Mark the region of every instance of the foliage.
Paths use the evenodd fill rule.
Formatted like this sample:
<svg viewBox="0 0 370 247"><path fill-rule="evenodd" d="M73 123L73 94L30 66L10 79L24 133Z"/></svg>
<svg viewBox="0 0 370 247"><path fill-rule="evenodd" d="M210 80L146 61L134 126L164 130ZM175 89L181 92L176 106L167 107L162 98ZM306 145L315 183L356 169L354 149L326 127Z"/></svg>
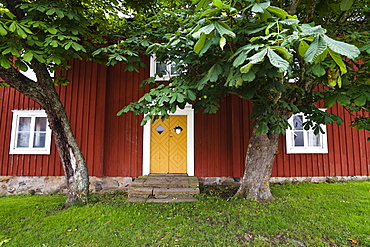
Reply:
<svg viewBox="0 0 370 247"><path fill-rule="evenodd" d="M0 241L8 240L2 246L28 246L31 242L33 246L182 246L301 246L368 246L370 242L369 234L370 228L368 213L370 209L368 201L370 186L370 182L355 182L328 184L288 183L272 185L272 191L277 199L270 203L259 203L238 199L225 200L217 196L224 193L226 189L207 188L208 194L202 193L197 202L183 203L126 203L124 195L117 193L94 194L91 202L87 205L77 205L67 208L63 206L64 196L14 196L0 197Z"/></svg>
<svg viewBox="0 0 370 247"><path fill-rule="evenodd" d="M163 23L159 33L155 30L146 36L148 46L147 53L151 55L156 54L157 60L165 62L175 62L181 74L167 83L158 83L152 78L145 82L151 86L151 90L138 101L122 109L118 115L128 111L147 114L142 123L150 119L150 115L160 114L165 116L170 112L174 112L177 107L183 108L187 103L192 103L196 110L202 109L206 113L215 113L219 106L219 101L229 94L235 94L254 103L252 118L258 134L272 131L283 134L288 126L287 119L293 113L304 112L310 120L309 125L315 126L316 133L321 130L317 124L339 123L343 122L338 116L317 110L317 102L325 101L325 107L332 107L336 102L351 111L367 110L369 95L367 64L363 64L368 55L369 48L367 27L369 6L363 2L355 3L346 0L336 3L329 4L325 1L307 1L297 6L293 14L287 1L244 1L198 0L192 2L197 5L183 4L181 8L173 9L161 9L140 29L145 31L149 27L157 27L159 23ZM357 129L368 128L368 118L363 113L354 124ZM336 21L341 22L340 26L332 24ZM308 13L307 9L314 11Z"/></svg>
<svg viewBox="0 0 370 247"><path fill-rule="evenodd" d="M31 61L35 61L47 65L50 71L54 71L57 69L68 69L67 61L74 58L92 58L91 53L108 41L108 37L114 32L119 31L119 27L125 24L126 19L119 16L132 12L132 8L142 8L143 6L135 1L119 2L114 0L110 1L76 1L72 0L60 1L48 1L41 0L37 1L28 1L19 5L20 8L26 16L22 18L15 16L14 12L6 8L5 1L0 1L0 65L5 68L17 67L24 72L29 68L33 68ZM105 57L94 57L99 61L105 61ZM138 54L130 53L128 55L134 58ZM62 80L58 83L66 83L62 78L56 78ZM114 59L118 60L122 58L118 56Z"/></svg>

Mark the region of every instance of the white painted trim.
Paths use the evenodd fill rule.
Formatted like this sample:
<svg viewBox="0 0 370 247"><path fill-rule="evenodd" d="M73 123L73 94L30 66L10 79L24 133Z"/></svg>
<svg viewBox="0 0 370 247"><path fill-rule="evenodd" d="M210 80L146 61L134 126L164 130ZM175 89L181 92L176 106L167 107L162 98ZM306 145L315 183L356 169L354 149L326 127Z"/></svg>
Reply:
<svg viewBox="0 0 370 247"><path fill-rule="evenodd" d="M328 153L327 132L326 125L320 125L322 129L324 132L324 134L320 133L319 134L321 141L321 146L317 147L310 147L306 146L306 137L307 130L303 130L305 141L305 146L303 147L295 147L294 144L294 130L292 129L287 129L286 132L286 153L289 154L303 154L320 153L324 154ZM291 126L293 126L293 115L288 121ZM305 118L303 113L298 113L294 115L303 115L304 120L303 120L305 123ZM326 109L325 109L321 109L319 110L326 111Z"/></svg>
<svg viewBox="0 0 370 247"><path fill-rule="evenodd" d="M194 176L194 110L191 105L187 105L184 109L179 109L174 113L169 115L186 115L187 117L187 174L190 176ZM143 136L143 175L147 175L150 174L150 143L151 125L151 121L149 121L144 125Z"/></svg>
<svg viewBox="0 0 370 247"><path fill-rule="evenodd" d="M47 116L44 110L13 110L12 129L11 134L10 147L9 154L50 154L51 140L51 134L52 132L49 126ZM45 143L45 147L41 148L28 147L28 148L16 148L17 136L18 122L20 117L32 117L31 125L31 129L33 129L35 124L35 117L45 117L47 121L46 132ZM33 137L31 134L30 138L30 142L33 143Z"/></svg>

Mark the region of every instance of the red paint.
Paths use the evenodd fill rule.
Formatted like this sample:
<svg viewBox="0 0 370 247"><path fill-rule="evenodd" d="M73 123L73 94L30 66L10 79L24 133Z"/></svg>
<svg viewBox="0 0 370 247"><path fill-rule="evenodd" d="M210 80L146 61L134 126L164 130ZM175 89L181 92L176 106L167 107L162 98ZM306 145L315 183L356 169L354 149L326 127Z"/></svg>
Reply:
<svg viewBox="0 0 370 247"><path fill-rule="evenodd" d="M142 162L143 128L139 125L143 116L135 116L131 112L117 118L116 113L124 106L139 99L144 93L143 89L139 90L138 85L149 76L149 66L141 69L141 73L131 72L124 72L124 65L108 67L91 62L75 60L71 62L72 69L60 74L67 75L71 82L68 86L58 86L57 90L65 107L77 140L86 159L91 176L138 176L142 174ZM223 176L242 177L244 170L244 161L252 126L249 117L253 106L233 95L220 102L221 106L217 114L195 113L195 175L205 177ZM368 134L364 131L355 131L348 127L352 120L342 107L334 106L329 112L340 115L344 120L344 124L339 127L335 124L327 126L329 154L286 154L284 135L279 142L279 152L276 158L272 175L281 177L310 176L339 176L370 175L369 161L370 157L370 142L366 141ZM0 113L1 117L0 126L0 175L48 176L60 176L64 174L55 145L52 140L51 155L9 155L9 150L12 115L11 109L40 109L37 104L10 88L0 88Z"/></svg>

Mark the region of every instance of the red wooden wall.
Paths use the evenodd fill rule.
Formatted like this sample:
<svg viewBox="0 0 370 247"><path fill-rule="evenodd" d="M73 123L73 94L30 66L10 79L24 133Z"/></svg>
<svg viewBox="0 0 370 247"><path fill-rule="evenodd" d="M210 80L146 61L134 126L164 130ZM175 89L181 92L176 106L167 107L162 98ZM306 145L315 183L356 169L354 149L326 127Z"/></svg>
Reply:
<svg viewBox="0 0 370 247"><path fill-rule="evenodd" d="M77 140L86 159L90 175L97 176L138 176L142 174L142 148L143 130L140 124L142 116L136 116L130 113L117 118L116 113L124 106L140 98L144 91L138 89L138 85L149 76L149 68L141 68L141 73L131 72L124 72L124 65L108 67L91 62L84 62L76 60L71 62L72 69L66 74L72 82L67 86L59 86L57 89L64 104ZM245 156L251 129L249 118L252 106L234 96L230 96L221 103L221 108L217 114L209 114L195 113L195 175L204 177L225 176L241 177L243 173ZM367 140L368 135L363 131L358 132L348 126L352 120L341 107L335 107L327 111L340 115L344 120L344 124L340 126L334 125L327 125L329 154L286 154L284 136L280 139L279 153L276 159L273 171L273 176L287 177L292 176L339 176L370 175L370 144ZM63 175L63 170L53 141L50 155L9 155L12 109L39 109L39 106L24 96L9 88L0 88L0 136L4 138L0 139L0 176L11 175L40 176L56 176Z"/></svg>

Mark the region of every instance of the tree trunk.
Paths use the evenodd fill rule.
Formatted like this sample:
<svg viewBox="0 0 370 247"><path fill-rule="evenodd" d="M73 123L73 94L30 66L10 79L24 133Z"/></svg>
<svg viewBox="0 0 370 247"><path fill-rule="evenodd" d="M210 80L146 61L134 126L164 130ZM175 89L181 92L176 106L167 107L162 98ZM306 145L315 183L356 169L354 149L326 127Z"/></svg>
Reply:
<svg viewBox="0 0 370 247"><path fill-rule="evenodd" d="M37 62L33 62L33 67L37 77L37 82L31 80L23 75L14 68L7 69L0 67L1 78L9 85L38 103L45 111L47 115L50 127L52 131L59 154L65 173L67 189L67 203L78 202L87 202L89 191L89 177L85 159L81 152L74 136L64 108L56 91L52 79L49 74L45 65Z"/></svg>
<svg viewBox="0 0 370 247"><path fill-rule="evenodd" d="M265 201L266 200L272 200L273 197L270 191L269 182L271 175L274 159L278 151L278 143L280 135L272 132L265 134L256 134L256 128L254 128L250 139L246 156L245 171L239 188L235 195L237 197L244 197L251 200Z"/></svg>

